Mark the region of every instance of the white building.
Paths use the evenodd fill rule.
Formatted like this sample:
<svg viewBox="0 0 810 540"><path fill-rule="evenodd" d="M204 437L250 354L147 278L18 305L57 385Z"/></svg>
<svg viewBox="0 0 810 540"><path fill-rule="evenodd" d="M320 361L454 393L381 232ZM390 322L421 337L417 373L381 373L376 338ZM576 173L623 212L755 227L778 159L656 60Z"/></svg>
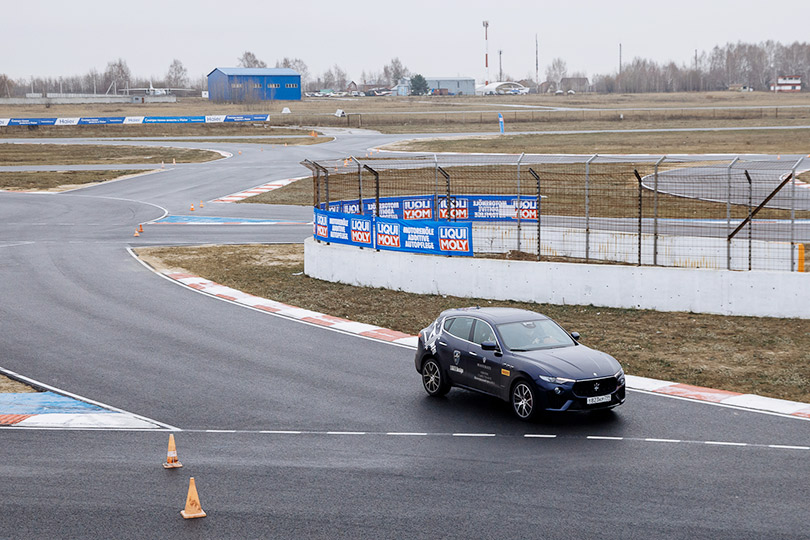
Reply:
<svg viewBox="0 0 810 540"><path fill-rule="evenodd" d="M779 76L775 85L771 83L770 90L774 92L801 92L801 76Z"/></svg>

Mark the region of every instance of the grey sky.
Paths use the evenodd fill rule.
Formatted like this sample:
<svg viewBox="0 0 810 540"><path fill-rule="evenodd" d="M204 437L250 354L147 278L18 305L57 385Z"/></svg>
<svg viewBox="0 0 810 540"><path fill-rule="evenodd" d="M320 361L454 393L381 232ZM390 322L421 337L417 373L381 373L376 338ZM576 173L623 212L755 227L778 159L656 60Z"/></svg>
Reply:
<svg viewBox="0 0 810 540"><path fill-rule="evenodd" d="M24 2L1 0L2 18L0 72L15 78L35 76L62 76L82 74L93 68L103 71L109 61L122 57L136 76L163 78L173 58L181 59L193 79L204 75L216 67L236 66L238 57L247 49L271 66L284 56L303 58L314 76L336 64L358 81L362 71L378 71L395 56L412 71L431 76L468 76L484 80L484 19L489 21L490 80L498 78L498 50L503 50L503 70L518 79L535 74L535 33L540 40L540 76L555 56L566 60L569 72L610 73L618 69L618 44L622 42L624 62L637 56L680 64L692 62L695 49L704 50L729 42L808 41L807 24L810 19L810 0L682 0L678 2L562 0L551 2L532 1L316 0L263 1L243 0L137 0L131 3L112 0L28 0Z"/></svg>

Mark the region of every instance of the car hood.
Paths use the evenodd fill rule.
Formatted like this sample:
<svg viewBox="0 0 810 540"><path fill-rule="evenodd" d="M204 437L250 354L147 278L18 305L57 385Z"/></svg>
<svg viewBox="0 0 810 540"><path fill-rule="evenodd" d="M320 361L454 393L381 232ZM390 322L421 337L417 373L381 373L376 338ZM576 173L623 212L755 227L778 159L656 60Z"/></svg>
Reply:
<svg viewBox="0 0 810 540"><path fill-rule="evenodd" d="M576 346L537 350L514 353L516 357L529 362L540 368L550 376L565 377L580 380L613 376L621 367L619 363L609 355L589 348L583 345Z"/></svg>

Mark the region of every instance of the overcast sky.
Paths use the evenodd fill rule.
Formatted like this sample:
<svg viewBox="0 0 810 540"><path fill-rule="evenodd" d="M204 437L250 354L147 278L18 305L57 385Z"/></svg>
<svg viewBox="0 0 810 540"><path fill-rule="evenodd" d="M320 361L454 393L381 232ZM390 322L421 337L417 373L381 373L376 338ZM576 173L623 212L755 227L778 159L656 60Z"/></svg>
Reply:
<svg viewBox="0 0 810 540"><path fill-rule="evenodd" d="M564 58L569 72L582 71L588 76L617 72L620 42L625 63L639 56L662 63L672 60L679 64L693 62L695 48L702 51L731 42L780 41L784 44L809 40L810 0L682 0L678 2L587 0L528 1L318 0L259 1L247 0L102 0L0 0L3 21L0 36L0 72L14 77L82 75L92 68L103 71L109 61L124 58L133 75L162 79L174 57L181 60L194 80L219 67L234 67L240 54L248 49L271 67L284 56L302 58L315 76L336 64L358 81L362 71L378 71L395 56L413 72L429 76L467 76L485 80L483 20L489 20L490 81L498 78L498 50L502 50L503 71L517 79L535 75L535 34L539 39L540 79L553 58Z"/></svg>

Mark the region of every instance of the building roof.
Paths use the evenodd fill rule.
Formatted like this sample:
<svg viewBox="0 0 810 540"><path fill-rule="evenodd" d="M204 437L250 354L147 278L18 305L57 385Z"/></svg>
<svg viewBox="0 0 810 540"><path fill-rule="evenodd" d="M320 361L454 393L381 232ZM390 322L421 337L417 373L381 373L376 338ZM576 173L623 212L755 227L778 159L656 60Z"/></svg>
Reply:
<svg viewBox="0 0 810 540"><path fill-rule="evenodd" d="M474 78L470 77L431 77L425 76L426 81L427 80L431 80L452 81L474 81Z"/></svg>
<svg viewBox="0 0 810 540"><path fill-rule="evenodd" d="M298 72L289 68L224 68L218 67L213 70L208 75L218 70L224 74L230 76L240 75L247 76L301 76Z"/></svg>

